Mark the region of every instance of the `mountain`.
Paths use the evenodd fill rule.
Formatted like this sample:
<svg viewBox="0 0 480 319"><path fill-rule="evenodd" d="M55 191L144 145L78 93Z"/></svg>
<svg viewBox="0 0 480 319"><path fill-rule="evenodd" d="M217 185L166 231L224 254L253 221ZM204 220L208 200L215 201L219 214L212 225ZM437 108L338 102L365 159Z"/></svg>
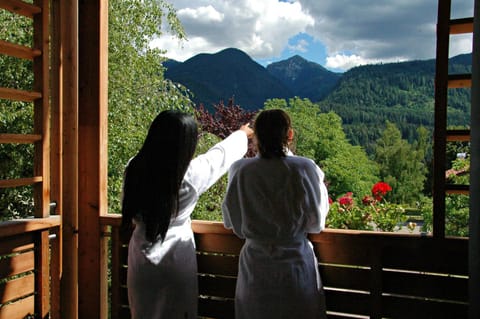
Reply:
<svg viewBox="0 0 480 319"><path fill-rule="evenodd" d="M296 55L288 59L273 63L267 66L267 71L291 89L295 96L297 96L310 99L312 101L318 101L322 99L330 93L339 81L342 75L341 73L335 73L328 70L316 63L307 60L297 55Z"/></svg>
<svg viewBox="0 0 480 319"><path fill-rule="evenodd" d="M194 94L193 99L197 105L202 103L208 108L222 100L226 102L233 97L235 103L247 110L257 110L263 107L265 100L272 98L288 98L294 95L290 89L279 80L271 75L264 67L254 61L245 53L237 49L229 48L213 54L199 54L182 63L168 62L163 65L167 67L165 77L175 82L183 84Z"/></svg>
<svg viewBox="0 0 480 319"><path fill-rule="evenodd" d="M307 98L319 105L321 112L333 111L341 117L346 135L353 144L363 146L371 154L376 141L382 134L386 121L395 123L401 132L403 138L411 142L417 139L417 127L422 126L433 132L435 59L358 66L340 74L329 71L317 64L297 56L269 65L265 68L254 61L245 53L236 49L227 49L214 54L199 54L184 62L167 61L165 77L183 84L193 92L195 104L202 103L208 108L222 100L226 103L232 96L236 104L247 110L257 110L263 107L265 100L273 98L283 98L288 99L294 97ZM464 127L470 124L470 89L452 89L448 91L449 108L447 117L449 126ZM451 58L449 62L449 74L471 73L472 54L463 54Z"/></svg>

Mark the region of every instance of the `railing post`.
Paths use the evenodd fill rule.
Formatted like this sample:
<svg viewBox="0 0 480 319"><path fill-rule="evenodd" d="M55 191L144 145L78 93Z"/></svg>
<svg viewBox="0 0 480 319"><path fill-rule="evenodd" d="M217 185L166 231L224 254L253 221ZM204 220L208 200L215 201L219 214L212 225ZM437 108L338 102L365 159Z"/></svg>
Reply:
<svg viewBox="0 0 480 319"><path fill-rule="evenodd" d="M471 140L471 158L470 187L472 196L470 196L469 250L469 319L480 318L480 216L480 185L480 85L480 1L476 0L474 7L474 22L473 43L472 66L472 79Z"/></svg>

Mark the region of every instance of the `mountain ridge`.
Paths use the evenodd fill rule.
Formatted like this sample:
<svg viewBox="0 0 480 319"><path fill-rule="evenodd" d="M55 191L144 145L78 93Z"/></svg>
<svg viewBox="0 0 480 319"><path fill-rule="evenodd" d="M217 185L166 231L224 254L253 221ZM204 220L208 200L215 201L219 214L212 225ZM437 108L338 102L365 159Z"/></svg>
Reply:
<svg viewBox="0 0 480 319"><path fill-rule="evenodd" d="M181 63L170 64L165 73L165 77L175 82L179 82L191 90L194 94L193 99L196 104L203 104L208 107L222 100L227 100L234 97L236 103L249 110L256 110L262 107L264 101L271 97L288 98L293 94L279 79L271 76L265 68L253 60L241 50L230 48L211 54L201 53Z"/></svg>
<svg viewBox="0 0 480 319"><path fill-rule="evenodd" d="M306 98L319 106L322 112L333 111L341 117L346 134L352 143L369 148L381 133L386 121L394 122L402 132L402 136L410 141L415 139L417 127L424 126L433 131L435 59L364 65L355 67L343 73L332 72L319 65L297 55L285 60L273 63L264 67L254 61L245 53L237 49L229 48L213 54L200 54L184 62L166 61L165 77L175 82L181 83L191 90L195 104L204 104L207 109L213 105L234 98L234 103L247 110L260 110L266 100L275 98L288 99L295 97ZM449 105L448 126L462 126L469 125L470 109L470 92L466 89L449 90ZM449 74L471 72L472 57L470 53L450 57Z"/></svg>
<svg viewBox="0 0 480 319"><path fill-rule="evenodd" d="M181 83L193 93L193 100L196 105L203 104L208 107L221 101L226 101L233 97L237 104L248 110L260 110L267 99L296 97L307 98L313 102L319 102L326 98L335 91L341 81L345 79L358 76L362 77L361 73L378 74L383 73L386 78L393 76L397 73L404 73L409 70L423 75L434 76L435 68L434 59L363 65L352 68L342 73L333 72L316 63L305 59L299 55L295 55L287 59L272 63L264 67L253 60L244 52L235 48L229 48L213 53L200 53L182 62L167 60L163 64L166 68L165 77L175 82ZM452 63L458 65L467 65L471 58L471 54L462 54L451 58Z"/></svg>

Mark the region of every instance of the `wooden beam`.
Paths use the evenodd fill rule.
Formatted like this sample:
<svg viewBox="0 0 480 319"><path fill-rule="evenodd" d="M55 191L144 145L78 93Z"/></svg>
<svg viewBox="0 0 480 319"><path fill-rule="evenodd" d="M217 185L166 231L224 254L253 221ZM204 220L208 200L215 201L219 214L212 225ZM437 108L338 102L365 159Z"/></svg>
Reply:
<svg viewBox="0 0 480 319"><path fill-rule="evenodd" d="M33 61L34 81L34 91L42 92L42 98L34 100L34 133L42 136L42 139L35 141L34 146L35 150L34 155L34 176L43 176L42 183L34 185L35 211L35 217L48 217L50 209L50 198L49 194L50 186L50 123L49 76L50 72L49 53L49 0L35 0L35 4L42 9L41 14L34 15L34 47L41 51L42 55L35 57Z"/></svg>
<svg viewBox="0 0 480 319"><path fill-rule="evenodd" d="M33 185L37 183L41 183L43 181L43 177L41 176L33 176L35 177L21 178L4 180L0 180L0 188L7 188L24 186Z"/></svg>
<svg viewBox="0 0 480 319"><path fill-rule="evenodd" d="M79 63L82 67L79 70L79 136L83 137L79 141L79 205L79 259L79 318L107 318L107 287L102 279L107 276L107 261L106 254L101 254L106 250L101 237L102 229L99 222L99 216L107 213L107 170L108 162L107 145L108 141L107 134L108 121L107 108L108 98L107 94L108 76L108 1L104 0L79 1ZM92 269L99 270L92 275Z"/></svg>
<svg viewBox="0 0 480 319"><path fill-rule="evenodd" d="M28 47L16 44L11 43L3 40L0 40L0 54L3 54L15 57L24 59L33 60L33 58L42 55L41 51L37 49L33 49Z"/></svg>
<svg viewBox="0 0 480 319"><path fill-rule="evenodd" d="M34 216L37 218L44 218L49 217L50 211L50 101L49 97L50 85L49 77L50 71L50 59L49 43L50 39L49 28L49 0L35 0L34 4L42 9L40 13L34 15L33 20L34 29L33 40L33 44L34 50L39 50L43 54L34 56L33 60L34 82L34 91L42 92L42 98L34 100L34 133L41 135L42 139L34 143L34 175L42 176L42 182L34 184L34 201L35 205ZM35 268L37 272L35 279L35 312L37 317L44 318L49 317L50 309L50 280L49 241L49 230L45 230L38 233L35 240Z"/></svg>
<svg viewBox="0 0 480 319"><path fill-rule="evenodd" d="M52 0L51 5L51 73L50 80L51 92L50 96L51 104L51 142L50 161L51 165L50 174L50 191L51 201L55 203L55 214L61 214L63 211L63 161L62 157L63 153L63 119L62 115L63 111L62 105L63 93L62 73L61 36L61 21L60 0ZM55 239L51 241L51 285L51 319L61 319L61 289L60 284L62 276L62 228L57 230Z"/></svg>
<svg viewBox="0 0 480 319"><path fill-rule="evenodd" d="M0 134L0 143L13 143L28 144L43 140L42 139L42 135L40 134Z"/></svg>
<svg viewBox="0 0 480 319"><path fill-rule="evenodd" d="M471 74L450 74L448 78L448 88L470 88L471 86Z"/></svg>
<svg viewBox="0 0 480 319"><path fill-rule="evenodd" d="M52 217L44 218L20 219L15 220L7 221L0 223L0 238L4 238L26 233L32 232L36 231L47 230L51 228L55 228L60 226L61 220L59 216L50 216Z"/></svg>
<svg viewBox="0 0 480 319"><path fill-rule="evenodd" d="M0 99L16 100L17 101L32 102L38 99L42 98L42 94L39 92L26 91L22 90L8 88L0 87Z"/></svg>
<svg viewBox="0 0 480 319"><path fill-rule="evenodd" d="M473 18L464 18L460 19L452 19L450 22L450 34L457 34L472 33L473 31Z"/></svg>
<svg viewBox="0 0 480 319"><path fill-rule="evenodd" d="M0 8L2 8L11 12L22 15L27 17L32 18L37 14L41 12L42 9L38 6L26 3L26 2L18 0L4 0L0 2Z"/></svg>
<svg viewBox="0 0 480 319"><path fill-rule="evenodd" d="M78 190L78 71L78 0L56 0L60 9L61 42L62 80L62 108L63 128L63 159L62 174L63 178L62 193L63 204L62 211L62 270L60 302L61 318L78 319Z"/></svg>
<svg viewBox="0 0 480 319"><path fill-rule="evenodd" d="M447 114L448 73L448 58L450 33L449 24L451 12L451 0L442 0L438 2L437 26L436 35L437 42L436 47L436 63L435 86L435 107L434 130L434 154L433 191L433 233L435 237L442 238L445 236L445 166Z"/></svg>
<svg viewBox="0 0 480 319"><path fill-rule="evenodd" d="M480 185L480 20L480 0L475 0L474 7L474 17L473 44L472 63L471 118L471 156L470 179L470 188L472 196L470 196L469 245L469 319L480 318L480 216Z"/></svg>

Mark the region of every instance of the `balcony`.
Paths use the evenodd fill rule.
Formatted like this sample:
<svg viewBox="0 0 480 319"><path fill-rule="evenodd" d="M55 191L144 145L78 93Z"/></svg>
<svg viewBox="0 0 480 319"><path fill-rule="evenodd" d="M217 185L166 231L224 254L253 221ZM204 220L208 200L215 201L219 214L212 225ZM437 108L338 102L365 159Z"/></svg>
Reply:
<svg viewBox="0 0 480 319"><path fill-rule="evenodd" d="M33 50L0 41L0 53L34 61L35 92L0 89L0 98L15 101L27 101L35 104L35 134L0 134L0 143L31 143L36 146L36 163L33 177L0 182L0 188L32 185L36 189L34 218L0 223L0 319L49 318L109 318L120 319L129 318L126 288L126 266L128 235L120 233L120 216L106 214L106 132L107 114L106 75L106 1L95 0L87 1L34 0L32 4L17 0L0 1L0 8L31 18L38 31ZM434 223L434 236L327 229L320 234L310 235L319 263L319 268L326 291L328 318L480 318L480 291L479 218L480 200L472 195L470 238L445 238L442 224L445 220L441 205ZM207 318L233 318L233 304L239 251L244 243L218 222L193 221L193 226L197 246L200 316ZM472 116L472 130L469 135L472 145L472 181L468 191L475 195L480 188L478 175L480 134L476 131L480 125L476 117ZM472 90L472 114L478 114L479 90L479 72L473 72L471 80ZM478 44L478 23L462 20L451 30L459 32L474 30ZM50 215L50 201L56 201L58 215ZM48 20L51 12L55 24L50 35ZM446 23L438 20L439 29L449 31ZM437 182L437 193L443 192L446 186ZM449 0L439 0L442 8L450 4ZM474 56L478 65L480 51L477 47ZM449 43L439 39L441 47ZM49 41L54 44L50 52Z"/></svg>
<svg viewBox="0 0 480 319"><path fill-rule="evenodd" d="M319 268L325 288L328 318L468 318L468 240L464 238L449 238L439 239L420 235L327 229L319 234L309 235L319 262ZM48 314L54 317L59 305L60 269L59 242L57 236L60 226L59 215L43 219L23 220L4 223L0 226L2 245L0 263L0 295L1 299L0 318L5 319L27 318L31 314L44 319ZM194 231L197 249L199 292L199 315L208 318L234 318L234 298L238 259L243 242L219 222L193 221L192 227ZM120 215L108 215L100 218L103 231L102 240L109 243L110 249L103 250L102 264L108 264L110 276L102 277L104 288L111 279L109 290L102 295L102 307L114 318L125 319L130 318L127 295L126 280L127 236L120 232ZM45 311L41 317L39 311L43 306Z"/></svg>

